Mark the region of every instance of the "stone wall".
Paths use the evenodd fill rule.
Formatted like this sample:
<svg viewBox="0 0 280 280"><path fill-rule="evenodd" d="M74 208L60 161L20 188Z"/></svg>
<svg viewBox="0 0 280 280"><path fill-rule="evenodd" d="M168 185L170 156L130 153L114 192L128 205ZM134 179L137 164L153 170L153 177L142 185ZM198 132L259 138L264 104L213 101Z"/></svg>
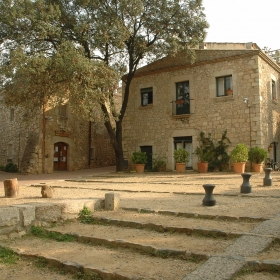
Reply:
<svg viewBox="0 0 280 280"><path fill-rule="evenodd" d="M24 111L19 109L13 108L13 112L11 115L11 108L6 107L5 105L1 103L0 108L0 165L4 166L9 162L16 164L23 170L23 173L27 172L27 170L31 173L36 173L38 165L38 154L39 136L41 132L40 127L38 124L39 120L39 114L34 116L32 119L25 117Z"/></svg>
<svg viewBox="0 0 280 280"><path fill-rule="evenodd" d="M8 161L12 161L13 163L17 164L21 173L52 173L54 170L54 144L60 142L67 144L67 169L68 171L86 168L107 166L114 165L115 161L115 155L112 149L108 135L103 122L99 121L92 123L80 116L78 117L74 115L68 109L66 117L60 117L58 108L52 109L46 109L45 118L41 112L28 118L24 118L24 111L19 108L14 108L14 121L10 120L10 109L1 104L0 121L1 124L0 129L1 136L0 143L0 165L6 165ZM92 150L95 150L95 158L91 157ZM12 152L9 156L9 148Z"/></svg>
<svg viewBox="0 0 280 280"><path fill-rule="evenodd" d="M198 144L197 137L200 131L211 134L215 139L219 140L223 131L228 130L227 135L231 141L229 152L239 143L245 143L248 147L257 145L266 148L272 140L272 115L264 116L269 107L276 105L270 103L266 106L262 96L268 95L269 87L262 88L263 83L260 79L264 78L260 72L259 50L235 51L227 51L199 50L197 54L199 63L187 64L184 68L180 62L180 67L176 68L178 59L162 59L151 66L143 67L133 80L131 87L128 105L123 124L123 145L126 158L130 159L133 152L140 149L140 146L152 146L154 153L167 156L167 169L174 169L174 162L173 158L174 144L173 138L181 136L192 136L192 153ZM183 119L172 116L172 106L176 98L175 91L175 83L188 80L190 85L191 114ZM216 97L216 77L232 74L233 96ZM140 88L153 87L153 102L152 106L141 107L141 99ZM279 74L263 60L267 74L274 73L279 85ZM192 167L196 170L197 156L192 154ZM274 118L279 118L279 110L273 109ZM249 98L249 104L244 103L244 97Z"/></svg>

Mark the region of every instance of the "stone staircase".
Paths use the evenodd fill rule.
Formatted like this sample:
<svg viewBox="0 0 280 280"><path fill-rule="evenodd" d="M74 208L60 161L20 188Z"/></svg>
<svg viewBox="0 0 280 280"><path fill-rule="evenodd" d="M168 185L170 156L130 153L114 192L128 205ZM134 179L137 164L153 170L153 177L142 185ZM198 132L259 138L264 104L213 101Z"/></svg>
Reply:
<svg viewBox="0 0 280 280"><path fill-rule="evenodd" d="M10 242L9 246L22 256L44 259L48 264L72 273L78 273L86 275L92 279L182 279L186 280L207 279L232 279L236 273L246 266L254 267L254 270L266 270L279 271L280 263L272 262L249 261L245 258L256 255L270 246L275 238L275 232L279 230L280 220L266 220L249 218L245 220L220 218L213 216L203 217L187 217L180 213L168 211L160 212L142 209L123 209L117 212L111 211L98 211L89 216L85 224L78 220L67 221L52 228L44 229L45 235L50 237L46 240L38 233L38 237L30 236ZM63 240L63 236L67 236L67 242L57 242L56 240ZM266 230L266 235L261 231Z"/></svg>

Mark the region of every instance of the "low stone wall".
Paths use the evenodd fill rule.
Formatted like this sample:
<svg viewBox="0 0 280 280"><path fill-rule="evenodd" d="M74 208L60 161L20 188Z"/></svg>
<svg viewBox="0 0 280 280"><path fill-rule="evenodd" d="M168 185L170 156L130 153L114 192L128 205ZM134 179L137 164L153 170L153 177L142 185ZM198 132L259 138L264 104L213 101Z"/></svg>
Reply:
<svg viewBox="0 0 280 280"><path fill-rule="evenodd" d="M65 220L77 218L79 213L85 206L93 212L94 211L103 209L105 204L105 199L83 199L73 200L70 199L66 200L61 200L60 202L50 203L37 203L21 204L4 207L0 207L0 239L3 239L19 237L29 232L31 226L49 226L51 223Z"/></svg>

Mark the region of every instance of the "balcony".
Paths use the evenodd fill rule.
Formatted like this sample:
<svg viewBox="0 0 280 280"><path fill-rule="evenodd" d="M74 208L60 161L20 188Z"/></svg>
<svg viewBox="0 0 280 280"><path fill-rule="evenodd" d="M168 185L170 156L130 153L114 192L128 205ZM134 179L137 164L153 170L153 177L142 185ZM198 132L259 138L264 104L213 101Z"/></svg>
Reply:
<svg viewBox="0 0 280 280"><path fill-rule="evenodd" d="M191 106L191 99L185 98L187 99L181 99L170 102L172 103L172 117L178 119L184 118L188 118L191 114L190 108Z"/></svg>

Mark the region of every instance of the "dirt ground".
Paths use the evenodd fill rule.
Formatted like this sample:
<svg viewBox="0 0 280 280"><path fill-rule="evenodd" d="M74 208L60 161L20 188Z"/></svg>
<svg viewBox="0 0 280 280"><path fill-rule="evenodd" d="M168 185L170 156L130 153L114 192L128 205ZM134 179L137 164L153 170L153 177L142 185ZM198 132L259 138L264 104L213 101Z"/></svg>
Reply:
<svg viewBox="0 0 280 280"><path fill-rule="evenodd" d="M57 202L64 199L91 198L104 198L104 194L110 191L119 191L121 198L121 207L144 209L152 209L158 211L169 211L186 212L206 215L235 217L270 218L280 213L280 172L273 175L273 187L263 187L264 173L253 174L250 180L252 187L252 194L240 195L240 187L243 181L240 174L226 173L193 174L189 173L182 175L174 173L124 174L113 173L82 178L77 181L66 181L61 179L48 184L52 185L55 189L55 197L51 199L42 199L40 192L40 185L29 186L21 186L18 198L9 199L4 197L4 188L0 189L0 206L37 202ZM249 232L256 226L257 222L236 221L224 219L218 220L212 220L192 218L181 218L170 216L154 214L142 214L135 212L122 211L106 213L102 211L94 213L98 217L103 216L126 220L135 220L148 223L149 222L172 226L182 225L187 227L222 230L228 232ZM43 266L39 268L30 260L19 260L17 264L9 266L0 264L1 279L55 279L59 280L72 279L72 275L62 275ZM132 229L121 229L117 230L107 225L105 233L104 227L95 226L94 231L77 222L61 225L55 229L64 232L76 232L115 240L120 239L131 241L136 243L147 242L147 235L140 230ZM168 246L177 249L184 249L199 252L206 252L210 255L220 253L235 240L234 239L216 240L209 239L206 241L196 237L173 234L172 236L168 235ZM23 247L27 252L35 253L41 250L49 250L58 246L50 242L47 248L33 238L22 238L24 239L2 243L14 247ZM204 193L203 184L215 184L214 195L217 202L216 206L210 208L201 206ZM279 275L274 275L270 273L253 273L238 277L237 280L273 280L279 279ZM164 247L166 235L152 232L149 235L149 244L158 247ZM268 252L264 252L259 255L260 259L279 259L280 249L276 247ZM176 276L176 265L181 262L178 260L175 265L166 261L166 272L162 270L162 275L168 275L171 269ZM92 256L84 256L86 251L81 244L71 244L73 248L77 245L77 250L83 251L83 257L87 259ZM152 269L153 263L147 255L146 270ZM193 264L180 274L185 275L197 266ZM99 251L99 261L104 261ZM140 262L138 258L134 256L135 261ZM127 259L125 255L119 258Z"/></svg>

